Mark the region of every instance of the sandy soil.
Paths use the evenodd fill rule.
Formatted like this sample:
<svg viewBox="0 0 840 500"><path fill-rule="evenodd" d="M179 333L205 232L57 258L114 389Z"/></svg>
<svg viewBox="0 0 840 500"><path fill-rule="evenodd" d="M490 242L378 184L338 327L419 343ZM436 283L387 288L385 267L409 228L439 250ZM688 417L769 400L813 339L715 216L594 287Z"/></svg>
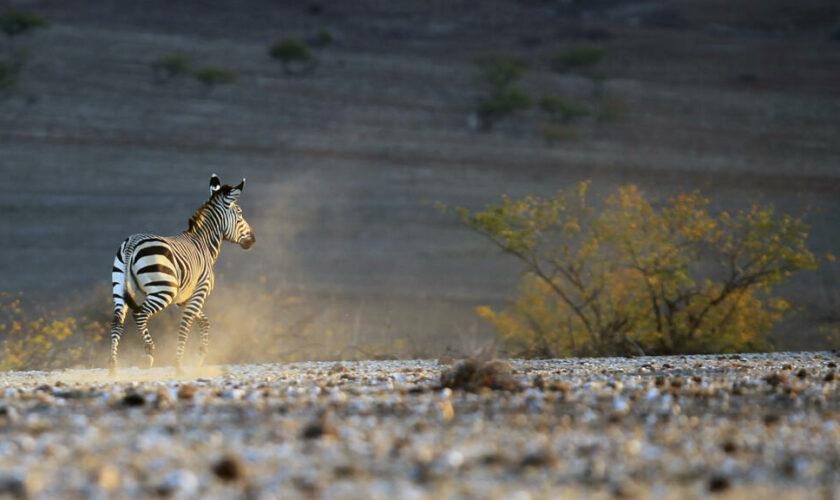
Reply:
<svg viewBox="0 0 840 500"><path fill-rule="evenodd" d="M170 368L124 369L114 380L103 370L2 373L0 381L0 494L77 498L172 496L180 498L537 498L578 497L695 498L709 495L793 498L840 495L840 438L837 354L827 352L754 355L512 361L514 391L477 388L472 392L439 388L441 371L452 368L431 360L214 366L178 380Z"/></svg>

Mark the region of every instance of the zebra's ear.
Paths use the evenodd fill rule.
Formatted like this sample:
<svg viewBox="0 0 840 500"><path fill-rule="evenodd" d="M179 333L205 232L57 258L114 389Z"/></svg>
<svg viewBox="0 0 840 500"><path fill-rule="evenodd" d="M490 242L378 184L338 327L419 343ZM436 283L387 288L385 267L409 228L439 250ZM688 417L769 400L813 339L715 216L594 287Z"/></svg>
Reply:
<svg viewBox="0 0 840 500"><path fill-rule="evenodd" d="M241 182L236 186L233 188L242 191L244 187L245 182L245 178L243 178Z"/></svg>
<svg viewBox="0 0 840 500"><path fill-rule="evenodd" d="M221 185L221 182L219 178L216 174L212 174L210 180L210 185L209 183L211 195L220 189Z"/></svg>

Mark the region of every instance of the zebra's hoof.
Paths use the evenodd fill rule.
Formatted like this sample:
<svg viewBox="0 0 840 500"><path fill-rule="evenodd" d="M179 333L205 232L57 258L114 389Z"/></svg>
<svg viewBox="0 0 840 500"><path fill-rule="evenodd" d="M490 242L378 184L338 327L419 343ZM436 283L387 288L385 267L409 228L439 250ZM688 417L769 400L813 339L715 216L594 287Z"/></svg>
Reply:
<svg viewBox="0 0 840 500"><path fill-rule="evenodd" d="M148 363L148 367L150 368L153 366L154 362L154 357L150 354L146 354L145 357L147 359Z"/></svg>
<svg viewBox="0 0 840 500"><path fill-rule="evenodd" d="M117 372L117 365L116 361L112 360L110 360L108 368L109 372L109 376L113 377L116 376Z"/></svg>

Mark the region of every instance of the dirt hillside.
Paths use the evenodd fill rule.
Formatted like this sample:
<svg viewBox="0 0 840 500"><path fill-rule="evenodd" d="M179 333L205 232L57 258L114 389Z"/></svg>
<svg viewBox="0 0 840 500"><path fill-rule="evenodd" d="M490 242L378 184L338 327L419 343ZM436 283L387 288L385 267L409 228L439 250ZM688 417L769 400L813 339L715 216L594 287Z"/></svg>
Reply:
<svg viewBox="0 0 840 500"><path fill-rule="evenodd" d="M699 188L727 209L761 201L807 216L813 224L812 249L821 253L840 250L840 49L837 7L831 2L747 2L736 15L725 2L545 2L539 1L369 2L148 2L31 0L0 3L37 12L53 21L51 27L15 41L30 54L20 82L21 94L6 95L0 103L0 173L6 188L0 200L0 270L3 291L24 291L54 298L71 290L103 294L113 253L122 238L133 232L178 233L206 196L208 175L216 171L226 182L248 177L242 204L259 242L249 253L226 247L220 260L217 287L290 299L317 328L342 334L356 343L377 344L403 338L410 349L436 354L446 345L463 350L491 331L471 311L477 304L500 304L516 284L518 267L424 202L438 201L478 208L503 194L548 193L583 179L592 179L597 190L634 182L656 196ZM470 129L469 118L478 94L474 58L497 51L516 53L531 64L522 86L532 94L557 93L588 99L594 91L617 105L617 116L604 122L586 121L576 126L579 139L549 145L540 132L538 111L529 111L486 133ZM840 291L837 264L799 277L785 289L803 314L776 334L781 348L823 345L818 327L836 325ZM156 86L149 63L167 53L187 53L198 65L226 67L238 72L238 83L206 91L189 78ZM328 31L334 43L314 50L320 63L311 74L288 76L267 55L267 45L283 35L313 40ZM595 79L551 72L545 60L558 49L591 42L608 50ZM218 313L249 299L232 293L212 297L208 306Z"/></svg>

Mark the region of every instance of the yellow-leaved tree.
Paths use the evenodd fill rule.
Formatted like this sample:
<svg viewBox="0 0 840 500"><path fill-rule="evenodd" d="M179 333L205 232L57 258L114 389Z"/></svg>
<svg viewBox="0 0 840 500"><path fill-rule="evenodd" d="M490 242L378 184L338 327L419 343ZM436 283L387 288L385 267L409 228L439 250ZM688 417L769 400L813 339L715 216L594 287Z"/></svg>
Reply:
<svg viewBox="0 0 840 500"><path fill-rule="evenodd" d="M525 264L525 272L517 295L503 312L480 306L478 313L491 322L512 354L532 356L603 355L726 352L766 348L767 332L790 309L786 301L772 295L772 288L797 271L816 268L818 259L805 247L808 225L800 218L776 213L772 207L756 205L738 212L712 214L708 208L709 200L696 193L681 194L656 205L650 203L634 185L620 188L596 206L587 202L587 182L572 189L560 191L548 199L530 195L517 200L504 196L500 203L478 212L457 208L461 221Z"/></svg>

